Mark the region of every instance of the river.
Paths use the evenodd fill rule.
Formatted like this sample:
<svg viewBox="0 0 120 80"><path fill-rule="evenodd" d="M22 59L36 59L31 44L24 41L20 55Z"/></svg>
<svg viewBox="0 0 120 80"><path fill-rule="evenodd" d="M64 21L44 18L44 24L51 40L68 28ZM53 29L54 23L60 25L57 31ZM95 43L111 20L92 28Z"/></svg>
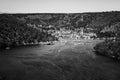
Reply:
<svg viewBox="0 0 120 80"><path fill-rule="evenodd" d="M95 55L93 47L98 43L102 41L98 40L84 40L76 41L68 40L64 42L58 42L54 45L44 45L30 46L18 47L13 49L2 51L0 53L0 80L119 80L120 78L120 64L111 59L101 56Z"/></svg>

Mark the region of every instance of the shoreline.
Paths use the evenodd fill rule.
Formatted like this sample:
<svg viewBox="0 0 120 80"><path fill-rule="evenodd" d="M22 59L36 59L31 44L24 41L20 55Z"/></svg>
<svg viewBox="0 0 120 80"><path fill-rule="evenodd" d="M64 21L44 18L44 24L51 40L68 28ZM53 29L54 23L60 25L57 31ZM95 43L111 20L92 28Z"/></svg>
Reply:
<svg viewBox="0 0 120 80"><path fill-rule="evenodd" d="M3 47L0 48L0 52L2 50L8 50L13 48L26 46L31 46L44 45L54 45L57 44L55 43L59 41L46 41L47 42L43 42L33 43L25 43L20 45L12 46L7 46L3 48Z"/></svg>

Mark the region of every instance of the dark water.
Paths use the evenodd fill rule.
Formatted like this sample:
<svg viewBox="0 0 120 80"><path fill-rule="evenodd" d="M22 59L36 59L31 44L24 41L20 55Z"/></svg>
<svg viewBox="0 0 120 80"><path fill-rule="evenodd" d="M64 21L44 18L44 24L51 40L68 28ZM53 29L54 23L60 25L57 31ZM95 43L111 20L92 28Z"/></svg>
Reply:
<svg viewBox="0 0 120 80"><path fill-rule="evenodd" d="M117 62L111 59L101 56L95 55L92 51L91 45L85 44L87 45L74 46L69 44L69 45L58 46L50 45L45 45L29 46L19 47L8 50L2 51L0 53L0 80L120 80L120 63ZM94 54L94 58L93 56Z"/></svg>
<svg viewBox="0 0 120 80"><path fill-rule="evenodd" d="M32 53L36 53L34 54L38 53L45 48L49 46L43 45L34 45L32 46L25 46L13 48L6 50L4 50L0 51L0 53L4 55L7 54L11 55L14 54L21 54Z"/></svg>

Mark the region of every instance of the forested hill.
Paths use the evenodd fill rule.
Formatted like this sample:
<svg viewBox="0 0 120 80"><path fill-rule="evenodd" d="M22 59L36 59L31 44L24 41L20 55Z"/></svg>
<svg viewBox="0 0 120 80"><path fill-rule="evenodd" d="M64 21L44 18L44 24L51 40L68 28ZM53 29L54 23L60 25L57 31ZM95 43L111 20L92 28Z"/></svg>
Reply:
<svg viewBox="0 0 120 80"><path fill-rule="evenodd" d="M47 27L51 26L57 29L63 28L70 29L74 30L74 29L82 27L86 29L87 28L92 28L95 33L101 33L99 32L105 28L105 27L109 27L118 23L119 21L120 23L120 11L112 11L110 12L97 12L91 13L93 12L89 13L67 13L69 14L65 13L43 13L39 14L41 13L27 14L13 14L13 16L14 16L21 20L22 21L27 23L28 24L32 24L37 25L35 26L41 25L45 27Z"/></svg>
<svg viewBox="0 0 120 80"><path fill-rule="evenodd" d="M60 13L62 14L52 13L54 14L50 13L40 14L39 13L33 14L14 14L12 15L20 19L21 20L26 21L28 23L36 24L36 25L40 24L48 26L46 25L53 25L55 27L72 27L76 28L83 27L93 27L91 28L103 27L114 24L115 23L120 21L120 12L118 11L114 11L112 12L104 12L88 13L76 13L66 14Z"/></svg>
<svg viewBox="0 0 120 80"><path fill-rule="evenodd" d="M4 48L3 49L7 47L14 47L19 46L32 44L41 42L50 41L56 40L56 38L50 34L48 33L46 28L38 28L34 26L28 26L26 22L23 20L13 15L7 14L3 14L1 15L0 16L0 48Z"/></svg>
<svg viewBox="0 0 120 80"><path fill-rule="evenodd" d="M15 45L13 46L20 45L27 43L33 43L37 42L44 41L56 40L56 38L49 33L48 34L48 30L59 30L60 28L71 29L73 30L77 28L81 28L81 27L85 29L90 28L96 33L99 35L101 31L108 31L103 29L109 29L109 27L113 26L119 23L120 21L120 11L113 11L111 12L105 12L87 13L68 13L70 14L62 13L42 13L24 14L0 14L0 44L6 46L8 46Z"/></svg>

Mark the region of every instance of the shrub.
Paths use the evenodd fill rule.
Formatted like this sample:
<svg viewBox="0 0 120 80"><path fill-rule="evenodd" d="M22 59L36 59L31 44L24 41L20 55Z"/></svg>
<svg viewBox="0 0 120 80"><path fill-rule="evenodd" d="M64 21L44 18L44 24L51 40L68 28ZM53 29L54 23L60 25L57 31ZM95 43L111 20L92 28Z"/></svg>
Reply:
<svg viewBox="0 0 120 80"><path fill-rule="evenodd" d="M28 44L29 43L37 43L41 41L43 41L56 40L54 39L55 37L50 34L46 33L48 32L46 31L48 30L43 30L47 32L45 32L41 31L40 28L36 28L27 26L27 23L24 23L17 19L18 18L14 16L4 15L0 15L0 49L5 49L7 47L14 47ZM41 27L42 31L43 29Z"/></svg>
<svg viewBox="0 0 120 80"><path fill-rule="evenodd" d="M94 47L96 54L104 55L115 59L119 59L120 57L120 41L117 41L109 40L98 44Z"/></svg>

